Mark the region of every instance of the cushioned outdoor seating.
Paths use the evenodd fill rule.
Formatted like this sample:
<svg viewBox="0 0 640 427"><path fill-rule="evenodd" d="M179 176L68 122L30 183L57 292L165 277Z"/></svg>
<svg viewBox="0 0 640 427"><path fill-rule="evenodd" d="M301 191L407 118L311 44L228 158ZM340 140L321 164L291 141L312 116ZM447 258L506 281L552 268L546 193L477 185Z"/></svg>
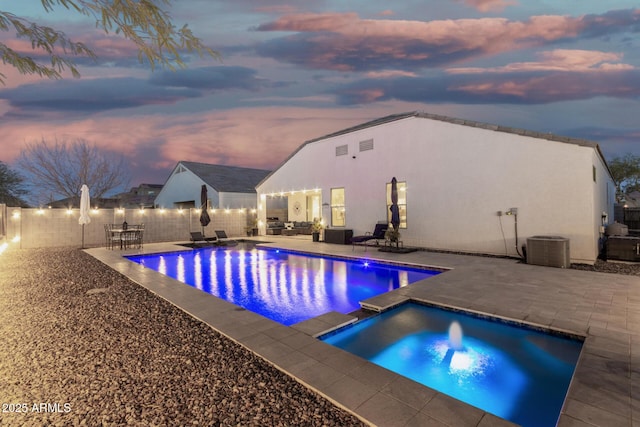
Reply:
<svg viewBox="0 0 640 427"><path fill-rule="evenodd" d="M193 244L197 246L204 245L209 245L217 241L217 237L205 237L203 233L201 232L191 232L191 240Z"/></svg>
<svg viewBox="0 0 640 427"><path fill-rule="evenodd" d="M234 240L229 238L224 230L215 230L215 232L217 239L220 244L229 245L229 244L233 245L238 243L238 242Z"/></svg>
<svg viewBox="0 0 640 427"><path fill-rule="evenodd" d="M365 235L353 236L351 240L354 249L356 245L364 245L366 251L366 246L368 246L369 242L375 241L375 245L379 245L379 240L385 240L385 233L388 228L388 223L377 223L372 233L367 232Z"/></svg>

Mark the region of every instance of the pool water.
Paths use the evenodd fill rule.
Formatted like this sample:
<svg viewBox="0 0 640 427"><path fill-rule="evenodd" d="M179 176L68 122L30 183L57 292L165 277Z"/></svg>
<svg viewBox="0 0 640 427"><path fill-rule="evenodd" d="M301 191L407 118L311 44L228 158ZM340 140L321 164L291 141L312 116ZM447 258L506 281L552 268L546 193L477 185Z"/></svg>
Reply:
<svg viewBox="0 0 640 427"><path fill-rule="evenodd" d="M405 268L362 260L354 261L335 258L305 255L281 250L263 249L240 244L232 247L216 247L162 254L127 256L130 260L223 299L288 326L334 310L345 314L359 309L360 301L432 276L440 272L415 268Z"/></svg>
<svg viewBox="0 0 640 427"><path fill-rule="evenodd" d="M581 339L549 334L533 329L415 303L408 303L321 337L324 341L485 411L525 427L555 427L582 347Z"/></svg>

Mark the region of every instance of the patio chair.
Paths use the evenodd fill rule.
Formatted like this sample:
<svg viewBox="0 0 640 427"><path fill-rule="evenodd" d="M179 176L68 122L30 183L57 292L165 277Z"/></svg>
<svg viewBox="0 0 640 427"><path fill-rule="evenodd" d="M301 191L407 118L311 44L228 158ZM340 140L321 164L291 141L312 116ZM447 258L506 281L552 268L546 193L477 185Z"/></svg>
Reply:
<svg viewBox="0 0 640 427"><path fill-rule="evenodd" d="M379 246L379 240L385 240L385 233L388 228L388 223L377 223L372 233L367 232L364 235L354 236L351 238L352 250L354 250L356 245L360 245L364 246L366 251L370 241L375 241L375 245Z"/></svg>
<svg viewBox="0 0 640 427"><path fill-rule="evenodd" d="M118 228L118 224L104 224L105 232L105 247L108 249L113 249L115 245L121 246L121 237L119 232L113 231Z"/></svg>
<svg viewBox="0 0 640 427"><path fill-rule="evenodd" d="M217 237L205 237L203 233L201 232L190 232L191 236L191 241L194 245L195 246L210 245L217 241Z"/></svg>
<svg viewBox="0 0 640 427"><path fill-rule="evenodd" d="M229 238L224 230L215 230L215 232L218 242L223 245L233 245L238 243L237 241Z"/></svg>

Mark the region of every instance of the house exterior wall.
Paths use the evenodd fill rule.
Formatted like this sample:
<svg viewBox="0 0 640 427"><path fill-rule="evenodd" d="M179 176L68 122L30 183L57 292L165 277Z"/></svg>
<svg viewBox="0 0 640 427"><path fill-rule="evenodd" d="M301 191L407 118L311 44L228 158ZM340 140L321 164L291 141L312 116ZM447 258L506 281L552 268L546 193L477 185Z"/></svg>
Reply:
<svg viewBox="0 0 640 427"><path fill-rule="evenodd" d="M162 208L173 208L178 207L179 203L184 202L193 201L196 207L200 207L201 187L205 182L195 174L186 168L181 172L176 168L156 198L154 203L155 207ZM218 192L207 183L208 195L210 203L210 207L220 209L252 209L256 207L256 197L255 193Z"/></svg>
<svg viewBox="0 0 640 427"><path fill-rule="evenodd" d="M256 207L256 193L242 193L220 192L219 195L219 201L214 207L224 209L238 209L242 208L253 209Z"/></svg>
<svg viewBox="0 0 640 427"><path fill-rule="evenodd" d="M372 230L376 222L386 220L386 185L394 176L407 184L407 229L400 229L404 245L438 249L515 256L527 237L535 235L560 235L571 240L571 256L574 262L594 262L598 253L597 241L602 211L612 211L612 205L606 198L606 187L612 182L609 174L592 147L547 140L518 134L416 117L411 117L308 143L258 187L258 195L319 188L322 194L323 216L327 215L331 188L344 188L346 200L346 228L353 229L355 236ZM497 215L511 208L518 208L518 247L516 243L515 216ZM373 150L359 151L360 142L373 139ZM347 155L336 156L336 147L348 146ZM592 174L594 165L602 182L594 184Z"/></svg>
<svg viewBox="0 0 640 427"><path fill-rule="evenodd" d="M200 201L201 187L204 182L195 174L188 170L181 172L176 169L169 178L156 198L154 203L157 208L171 208L178 207L178 202L190 201L194 201L196 207L200 207ZM212 188L208 185L208 197L212 206L218 206L219 200L219 194Z"/></svg>

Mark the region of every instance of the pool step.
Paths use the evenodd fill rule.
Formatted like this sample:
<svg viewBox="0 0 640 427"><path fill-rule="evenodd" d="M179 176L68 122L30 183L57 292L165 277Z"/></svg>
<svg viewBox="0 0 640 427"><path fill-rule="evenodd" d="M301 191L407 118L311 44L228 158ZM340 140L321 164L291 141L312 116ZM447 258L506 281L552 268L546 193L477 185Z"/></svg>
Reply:
<svg viewBox="0 0 640 427"><path fill-rule="evenodd" d="M312 336L313 337L317 337L353 323L357 321L357 317L340 313L333 311L295 324L291 326L291 327L299 331Z"/></svg>

